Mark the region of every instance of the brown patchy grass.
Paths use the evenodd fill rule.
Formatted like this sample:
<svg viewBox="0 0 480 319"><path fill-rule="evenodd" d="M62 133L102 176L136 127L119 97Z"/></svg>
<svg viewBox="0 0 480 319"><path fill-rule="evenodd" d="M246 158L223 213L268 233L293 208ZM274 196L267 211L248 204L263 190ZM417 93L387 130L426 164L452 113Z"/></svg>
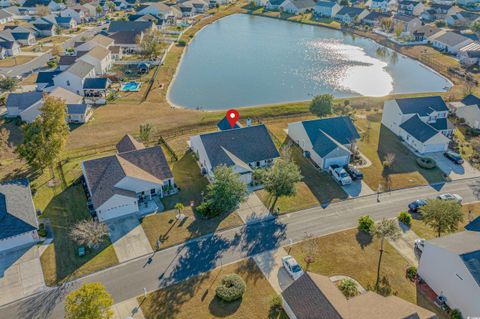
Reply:
<svg viewBox="0 0 480 319"><path fill-rule="evenodd" d="M17 65L21 65L26 63L29 62L35 58L37 57L35 56L25 56L21 55L23 56L10 57L0 60L0 67L12 67Z"/></svg>
<svg viewBox="0 0 480 319"><path fill-rule="evenodd" d="M259 318L284 319L288 318L284 312L274 312L271 308L271 300L276 295L269 283L258 268L253 260L249 259L213 270L205 274L199 275L185 281L148 294L147 298L139 297L138 301L141 305L141 309L146 319L160 318L165 319L175 318L179 319L202 318L227 318L236 319ZM240 300L227 303L222 301L215 296L215 289L219 285L222 275L236 273L243 278L246 284L246 291Z"/></svg>

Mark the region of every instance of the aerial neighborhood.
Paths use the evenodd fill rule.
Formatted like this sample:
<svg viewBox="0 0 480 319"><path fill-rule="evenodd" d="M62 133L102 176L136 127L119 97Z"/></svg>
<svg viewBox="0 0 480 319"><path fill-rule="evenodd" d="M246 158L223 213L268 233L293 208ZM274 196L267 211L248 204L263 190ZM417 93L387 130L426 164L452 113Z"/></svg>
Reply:
<svg viewBox="0 0 480 319"><path fill-rule="evenodd" d="M405 319L480 318L480 2L476 0L165 0L0 0L0 318L130 319L134 318Z"/></svg>

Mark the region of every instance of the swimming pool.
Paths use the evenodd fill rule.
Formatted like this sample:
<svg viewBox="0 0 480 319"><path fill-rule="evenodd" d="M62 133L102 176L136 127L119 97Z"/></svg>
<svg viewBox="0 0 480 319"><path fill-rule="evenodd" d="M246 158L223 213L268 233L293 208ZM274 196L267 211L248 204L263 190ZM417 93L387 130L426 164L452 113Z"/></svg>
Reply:
<svg viewBox="0 0 480 319"><path fill-rule="evenodd" d="M139 91L140 87L142 83L140 82L130 81L132 82L127 82L123 84L120 90L122 91L129 92L135 92Z"/></svg>

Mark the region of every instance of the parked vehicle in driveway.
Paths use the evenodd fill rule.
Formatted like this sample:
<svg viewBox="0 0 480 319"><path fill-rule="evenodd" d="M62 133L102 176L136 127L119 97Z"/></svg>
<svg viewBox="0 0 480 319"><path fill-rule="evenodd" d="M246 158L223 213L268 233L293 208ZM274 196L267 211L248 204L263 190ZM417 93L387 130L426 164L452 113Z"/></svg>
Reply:
<svg viewBox="0 0 480 319"><path fill-rule="evenodd" d="M414 243L415 250L416 249L417 249L421 252L423 252L425 241L424 239L416 239Z"/></svg>
<svg viewBox="0 0 480 319"><path fill-rule="evenodd" d="M460 204L462 202L463 198L460 195L456 194L446 193L444 194L438 195L437 198L443 200L450 201L454 201Z"/></svg>
<svg viewBox="0 0 480 319"><path fill-rule="evenodd" d="M292 256L289 255L287 256L282 257L282 264L283 266L291 277L295 280L302 276L304 272L300 266L297 262Z"/></svg>
<svg viewBox="0 0 480 319"><path fill-rule="evenodd" d="M464 163L464 161L460 154L450 151L448 151L444 153L444 155L445 157L450 160L456 164L460 165Z"/></svg>
<svg viewBox="0 0 480 319"><path fill-rule="evenodd" d="M344 168L347 173L351 176L352 180L362 180L363 178L363 173L361 172L353 166L351 165L345 165Z"/></svg>
<svg viewBox="0 0 480 319"><path fill-rule="evenodd" d="M333 165L329 167L329 171L333 178L341 185L348 185L352 183L352 179L348 173L343 168L338 165Z"/></svg>
<svg viewBox="0 0 480 319"><path fill-rule="evenodd" d="M426 205L427 203L427 201L422 199L419 199L412 202L408 205L409 210L412 212L418 212L419 208Z"/></svg>

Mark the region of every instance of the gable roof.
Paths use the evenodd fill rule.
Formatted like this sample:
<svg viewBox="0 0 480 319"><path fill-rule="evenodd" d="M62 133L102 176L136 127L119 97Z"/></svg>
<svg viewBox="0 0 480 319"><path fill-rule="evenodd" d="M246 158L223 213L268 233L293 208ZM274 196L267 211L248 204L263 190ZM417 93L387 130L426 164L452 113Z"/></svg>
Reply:
<svg viewBox="0 0 480 319"><path fill-rule="evenodd" d="M91 64L82 60L78 60L65 71L66 72L73 74L81 78L83 78L89 74L95 67Z"/></svg>
<svg viewBox="0 0 480 319"><path fill-rule="evenodd" d="M17 107L21 110L24 110L43 99L43 93L41 92L25 92L21 93L10 93L7 98L6 102L6 106L9 107Z"/></svg>
<svg viewBox="0 0 480 319"><path fill-rule="evenodd" d="M480 250L479 250L472 252L460 255L460 256L466 267L474 278L478 285L480 286Z"/></svg>
<svg viewBox="0 0 480 319"><path fill-rule="evenodd" d="M4 19L14 16L11 13L2 9L1 11L0 9L0 19Z"/></svg>
<svg viewBox="0 0 480 319"><path fill-rule="evenodd" d="M294 6L298 9L306 9L315 7L316 3L314 0L290 0L293 6Z"/></svg>
<svg viewBox="0 0 480 319"><path fill-rule="evenodd" d="M36 214L28 181L26 180L19 180L2 183L0 183L0 240L32 231L38 229L38 224Z"/></svg>
<svg viewBox="0 0 480 319"><path fill-rule="evenodd" d="M480 98L472 94L470 94L465 97L461 101L463 104L468 106L471 105L475 105L480 106Z"/></svg>
<svg viewBox="0 0 480 319"><path fill-rule="evenodd" d="M89 51L83 56L90 56L98 60L102 60L106 58L110 53L111 52L107 49L103 47L99 46L95 46L94 48Z"/></svg>
<svg viewBox="0 0 480 319"><path fill-rule="evenodd" d="M406 121L399 126L416 139L422 143L427 141L437 134L439 134L439 132L431 126L421 120L417 114Z"/></svg>
<svg viewBox="0 0 480 319"><path fill-rule="evenodd" d="M101 34L98 34L94 36L90 41L100 45L104 47L107 47L113 44L114 42L115 41L111 38Z"/></svg>
<svg viewBox="0 0 480 319"><path fill-rule="evenodd" d="M57 24L70 24L73 19L72 17L62 17L59 16L55 17L55 20Z"/></svg>
<svg viewBox="0 0 480 319"><path fill-rule="evenodd" d="M108 78L87 78L84 80L84 84L83 89L95 89L99 90L103 89L107 89L109 85L110 81Z"/></svg>
<svg viewBox="0 0 480 319"><path fill-rule="evenodd" d="M307 135L311 142L316 153L322 157L328 154L341 145L350 144L360 137L360 136L349 116L338 116L340 117L335 117L320 119L305 121L301 122L305 130Z"/></svg>
<svg viewBox="0 0 480 319"><path fill-rule="evenodd" d="M225 117L224 117L217 123L217 127L221 130L227 130L232 129L231 125L230 124L227 120L226 115ZM233 128L241 128L241 127L238 122L236 122Z"/></svg>
<svg viewBox="0 0 480 319"><path fill-rule="evenodd" d="M55 87L50 93L49 95L58 98L62 99L66 104L77 104L81 103L83 98L80 96L72 92L61 87Z"/></svg>
<svg viewBox="0 0 480 319"><path fill-rule="evenodd" d="M67 109L67 113L70 114L77 114L84 115L87 111L89 107L87 104L68 104L66 105Z"/></svg>
<svg viewBox="0 0 480 319"><path fill-rule="evenodd" d="M58 70L56 71L44 71L38 72L36 82L36 84L43 83L53 84L53 78L57 75L63 72Z"/></svg>
<svg viewBox="0 0 480 319"><path fill-rule="evenodd" d="M409 22L413 20L418 19L417 17L413 16L406 15L400 14L396 14L394 17L394 19L400 21L409 23L407 22Z"/></svg>
<svg viewBox="0 0 480 319"><path fill-rule="evenodd" d="M109 26L108 31L109 33L113 33L125 31L137 32L137 33L145 31L153 26L153 22L147 21L112 21Z"/></svg>
<svg viewBox="0 0 480 319"><path fill-rule="evenodd" d="M333 8L336 4L337 6L337 3L332 1L317 1L317 2L316 6L318 7L322 7Z"/></svg>
<svg viewBox="0 0 480 319"><path fill-rule="evenodd" d="M131 151L83 162L85 176L87 180L93 203L95 210L117 193L127 196L135 197L135 193L115 187L117 183L127 176L146 180L157 183L162 183L162 181L173 177L164 154L160 146L153 147Z"/></svg>
<svg viewBox="0 0 480 319"><path fill-rule="evenodd" d="M455 46L460 44L464 42L471 42L472 40L462 35L455 32L447 31L445 32L440 32L432 36L431 39L442 43L448 46Z"/></svg>
<svg viewBox="0 0 480 319"><path fill-rule="evenodd" d="M143 143L139 142L133 137L129 134L126 134L116 145L117 152L120 153L128 152L136 150L144 149L145 147Z"/></svg>
<svg viewBox="0 0 480 319"><path fill-rule="evenodd" d="M384 13L382 12L372 11L368 13L363 20L368 20L373 21L384 18L390 18L391 16L390 14Z"/></svg>
<svg viewBox="0 0 480 319"><path fill-rule="evenodd" d="M136 44L136 37L141 34L140 32L132 31L119 31L108 36L113 39L115 43L115 45L128 44Z"/></svg>
<svg viewBox="0 0 480 319"><path fill-rule="evenodd" d="M428 97L419 97L411 98L395 99L396 102L400 109L403 114L419 114L419 116L427 116L434 111L441 112L449 110L443 99L439 96L430 96Z"/></svg>
<svg viewBox="0 0 480 319"><path fill-rule="evenodd" d="M337 13L337 17L339 15L347 15L351 17L354 17L359 15L366 9L354 7L344 7Z"/></svg>
<svg viewBox="0 0 480 319"><path fill-rule="evenodd" d="M248 127L210 133L199 135L205 149L206 153L213 168L223 164L230 166L235 164L234 159L224 150L226 150L244 163L249 163L269 159L278 158L279 154L265 126L261 125Z"/></svg>

